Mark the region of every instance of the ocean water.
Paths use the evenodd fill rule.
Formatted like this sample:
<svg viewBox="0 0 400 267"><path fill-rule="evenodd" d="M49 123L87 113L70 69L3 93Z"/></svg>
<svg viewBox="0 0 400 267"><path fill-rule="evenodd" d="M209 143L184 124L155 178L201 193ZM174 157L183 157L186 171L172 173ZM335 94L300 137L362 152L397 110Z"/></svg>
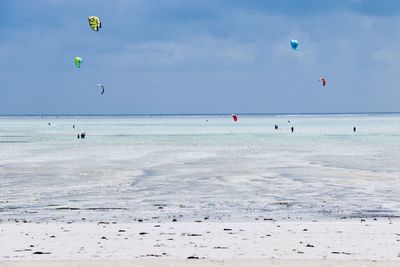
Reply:
<svg viewBox="0 0 400 267"><path fill-rule="evenodd" d="M372 217L400 217L400 115L352 115L278 116L244 115L234 124L230 116L132 116L98 117L0 117L0 221L23 220L36 222L51 221L104 221L131 222L139 220L160 221L169 221L175 218L179 221L205 220L216 221L250 221L268 219L329 219ZM77 139L77 134L84 130L88 136L84 139ZM274 130L274 124L279 124L279 130ZM357 126L357 132L353 133L353 126ZM296 129L291 133L292 126Z"/></svg>

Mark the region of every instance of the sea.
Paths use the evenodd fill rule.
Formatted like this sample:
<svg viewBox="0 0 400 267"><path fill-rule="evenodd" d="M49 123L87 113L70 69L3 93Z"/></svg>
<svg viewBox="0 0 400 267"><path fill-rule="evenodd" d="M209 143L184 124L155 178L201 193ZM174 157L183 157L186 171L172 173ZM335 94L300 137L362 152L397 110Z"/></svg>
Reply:
<svg viewBox="0 0 400 267"><path fill-rule="evenodd" d="M400 216L400 114L357 114L239 115L236 124L230 115L74 116L0 116L0 222L106 222L225 221L300 220L339 220L355 218L395 218ZM87 133L84 139L76 137L83 132Z"/></svg>

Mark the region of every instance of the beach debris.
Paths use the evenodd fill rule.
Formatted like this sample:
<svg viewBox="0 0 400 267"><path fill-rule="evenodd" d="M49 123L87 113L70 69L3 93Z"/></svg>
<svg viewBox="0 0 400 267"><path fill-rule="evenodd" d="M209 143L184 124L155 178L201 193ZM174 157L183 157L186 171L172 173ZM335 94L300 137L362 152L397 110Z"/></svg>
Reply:
<svg viewBox="0 0 400 267"><path fill-rule="evenodd" d="M101 21L99 17L95 16L89 16L88 19L89 24L93 31L99 31L99 30L101 27Z"/></svg>
<svg viewBox="0 0 400 267"><path fill-rule="evenodd" d="M314 245L308 244L307 243L306 247L314 247Z"/></svg>
<svg viewBox="0 0 400 267"><path fill-rule="evenodd" d="M296 51L299 50L299 44L298 40L293 39L290 41L291 47L292 49Z"/></svg>
<svg viewBox="0 0 400 267"><path fill-rule="evenodd" d="M233 113L232 116L232 117L235 123L236 121L237 123L238 117L237 115Z"/></svg>
<svg viewBox="0 0 400 267"><path fill-rule="evenodd" d="M35 255L40 255L47 254L51 254L51 252L47 252L37 251L32 253Z"/></svg>
<svg viewBox="0 0 400 267"><path fill-rule="evenodd" d="M350 255L352 254L348 252L344 252L334 251L330 253L333 254L341 254L346 255Z"/></svg>
<svg viewBox="0 0 400 267"><path fill-rule="evenodd" d="M101 95L103 95L105 91L104 86L102 84L98 84L96 85L100 90L101 88Z"/></svg>
<svg viewBox="0 0 400 267"><path fill-rule="evenodd" d="M195 256L191 256L187 257L187 259L199 259L199 257Z"/></svg>
<svg viewBox="0 0 400 267"><path fill-rule="evenodd" d="M326 79L324 77L320 77L319 80L319 81L323 84L321 85L325 87L327 83Z"/></svg>
<svg viewBox="0 0 400 267"><path fill-rule="evenodd" d="M187 236L194 236L192 237L199 236L203 236L200 234L187 234Z"/></svg>
<svg viewBox="0 0 400 267"><path fill-rule="evenodd" d="M154 207L165 207L168 205L166 204L153 204Z"/></svg>
<svg viewBox="0 0 400 267"><path fill-rule="evenodd" d="M164 255L168 255L165 253L161 253L163 254L147 254L144 256L142 257L162 257Z"/></svg>
<svg viewBox="0 0 400 267"><path fill-rule="evenodd" d="M145 235L149 233L146 232L140 232L139 235Z"/></svg>
<svg viewBox="0 0 400 267"><path fill-rule="evenodd" d="M84 60L80 57L75 57L74 62L75 62L75 66L78 68L80 68L81 64L83 61Z"/></svg>

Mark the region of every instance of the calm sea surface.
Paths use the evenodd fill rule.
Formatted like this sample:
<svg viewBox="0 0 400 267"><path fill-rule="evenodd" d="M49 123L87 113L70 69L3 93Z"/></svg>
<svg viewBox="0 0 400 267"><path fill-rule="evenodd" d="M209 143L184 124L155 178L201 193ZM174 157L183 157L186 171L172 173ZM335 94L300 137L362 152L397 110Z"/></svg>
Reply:
<svg viewBox="0 0 400 267"><path fill-rule="evenodd" d="M252 221L266 218L283 219L333 219L357 217L400 217L400 115L282 116L239 116L239 121L235 124L230 116L143 116L99 117L0 117L0 221L15 220L40 221L111 221L128 222L140 219L154 221L169 221L174 218L185 221L202 220L206 218L212 221ZM77 139L77 134L84 131L87 135L85 139ZM279 130L274 130L274 124L279 124ZM353 126L357 126L357 132L353 133ZM293 125L294 133L289 130Z"/></svg>

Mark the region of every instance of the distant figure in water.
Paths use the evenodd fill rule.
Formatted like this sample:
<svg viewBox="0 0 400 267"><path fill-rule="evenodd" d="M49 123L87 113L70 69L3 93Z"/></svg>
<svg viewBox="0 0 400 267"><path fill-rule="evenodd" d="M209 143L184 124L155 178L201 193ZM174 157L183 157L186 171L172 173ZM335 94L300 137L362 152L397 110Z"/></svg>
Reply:
<svg viewBox="0 0 400 267"><path fill-rule="evenodd" d="M80 135L81 139L84 139L86 135L85 132L82 132Z"/></svg>
<svg viewBox="0 0 400 267"><path fill-rule="evenodd" d="M51 124L52 123L48 122L48 125L51 126Z"/></svg>
<svg viewBox="0 0 400 267"><path fill-rule="evenodd" d="M278 125L275 125L275 130L278 130Z"/></svg>
<svg viewBox="0 0 400 267"><path fill-rule="evenodd" d="M294 127L292 125L291 130L292 134L294 131Z"/></svg>
<svg viewBox="0 0 400 267"><path fill-rule="evenodd" d="M77 138L80 139L80 134L79 135L78 133Z"/></svg>
<svg viewBox="0 0 400 267"><path fill-rule="evenodd" d="M73 125L73 128L75 128L75 125Z"/></svg>
<svg viewBox="0 0 400 267"><path fill-rule="evenodd" d="M356 132L356 127L354 125L353 130L353 132Z"/></svg>

